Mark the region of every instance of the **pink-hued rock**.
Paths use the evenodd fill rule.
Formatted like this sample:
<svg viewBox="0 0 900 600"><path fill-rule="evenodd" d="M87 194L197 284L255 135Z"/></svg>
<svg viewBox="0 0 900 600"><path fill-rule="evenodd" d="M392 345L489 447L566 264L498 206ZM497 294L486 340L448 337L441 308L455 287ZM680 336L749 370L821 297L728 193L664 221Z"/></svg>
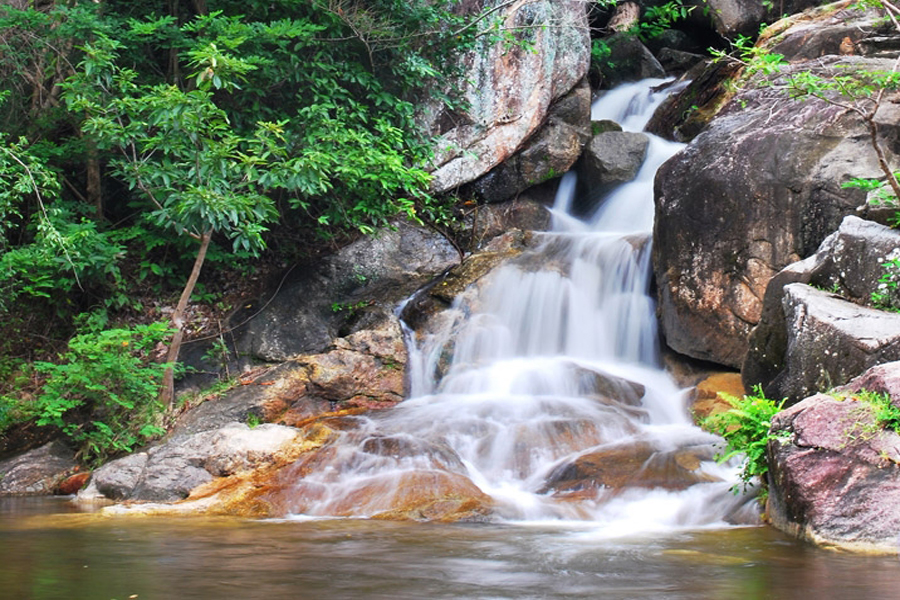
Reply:
<svg viewBox="0 0 900 600"><path fill-rule="evenodd" d="M465 57L467 77L463 84L463 95L470 106L464 115L432 114L430 126L442 135L435 150L434 192L444 192L481 176L514 154L544 123L551 105L565 95L585 77L589 65L590 45L586 6L583 0L518 0L501 9L503 26L520 31L516 36L527 44L509 46L501 42L491 45L485 36L482 44ZM452 123L451 127L441 127L444 122ZM499 0L485 4L500 5Z"/></svg>
<svg viewBox="0 0 900 600"><path fill-rule="evenodd" d="M768 446L770 488L768 510L771 523L779 529L818 544L865 552L897 553L900 524L900 435L877 424L870 404L857 398L850 390L859 389L861 383L869 382L876 388L875 375L870 371L847 386L841 393L849 395L843 398L822 394L812 396L773 417L771 432L776 436ZM895 383L900 377L900 363L877 367ZM892 401L896 404L900 396L894 396Z"/></svg>

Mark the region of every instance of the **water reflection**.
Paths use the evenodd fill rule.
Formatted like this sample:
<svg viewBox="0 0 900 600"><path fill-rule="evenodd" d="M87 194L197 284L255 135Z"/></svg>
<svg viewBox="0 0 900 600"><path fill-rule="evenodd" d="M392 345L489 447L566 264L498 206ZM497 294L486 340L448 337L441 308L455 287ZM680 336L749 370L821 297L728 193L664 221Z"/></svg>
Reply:
<svg viewBox="0 0 900 600"><path fill-rule="evenodd" d="M813 548L764 527L699 530L610 540L589 526L415 524L361 520L249 521L226 519L129 519L59 513L70 509L58 500L0 501L0 597L14 599L91 598L187 599L378 598L624 598L707 599L762 598L895 598L900 579L896 558L848 555Z"/></svg>

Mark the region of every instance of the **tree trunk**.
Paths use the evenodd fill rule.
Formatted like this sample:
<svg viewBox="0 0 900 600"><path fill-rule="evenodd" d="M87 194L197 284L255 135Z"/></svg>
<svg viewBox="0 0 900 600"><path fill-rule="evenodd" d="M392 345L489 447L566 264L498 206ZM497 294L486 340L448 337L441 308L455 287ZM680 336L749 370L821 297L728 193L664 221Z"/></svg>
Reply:
<svg viewBox="0 0 900 600"><path fill-rule="evenodd" d="M171 320L176 330L171 341L166 359L169 365L165 372L159 399L170 411L173 407L175 398L174 389L174 366L177 361L184 334L184 326L183 317L202 268L211 238L212 232L208 231L200 235L200 244L191 273L186 283Z"/></svg>
<svg viewBox="0 0 900 600"><path fill-rule="evenodd" d="M100 163L96 146L93 141L88 141L87 146L86 177L86 184L87 200L94 206L95 214L98 220L103 220L103 205Z"/></svg>

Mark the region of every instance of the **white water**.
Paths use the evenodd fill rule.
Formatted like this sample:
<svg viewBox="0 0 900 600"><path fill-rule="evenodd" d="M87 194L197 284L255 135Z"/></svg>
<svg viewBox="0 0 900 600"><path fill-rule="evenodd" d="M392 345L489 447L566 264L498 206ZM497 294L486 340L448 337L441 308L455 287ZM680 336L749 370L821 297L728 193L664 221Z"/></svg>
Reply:
<svg viewBox="0 0 900 600"><path fill-rule="evenodd" d="M652 182L656 169L681 146L651 136L647 159L636 180L617 189L587 218L581 221L570 214L576 187L573 173L563 177L553 210L555 231L543 235L542 244L491 274L476 293L465 294L446 315L447 326L411 347L410 368L412 397L385 416L370 419L333 448L333 455L321 465L311 465L296 491L305 515L369 516L392 508L408 489L466 479L495 500L497 516L510 520L578 520L611 535L724 523L744 501L730 493L735 473L712 462L708 445L717 440L690 424L681 391L658 366L656 320L649 290L649 243L653 214ZM702 460L691 476L702 481L673 492L658 483L615 491L602 486L589 490L559 490L560 475L579 457L602 451L616 452L628 447L649 448L645 464L636 464L635 472L661 465L662 472L675 471L686 447ZM641 129L663 97L648 90L659 81L628 85L608 93L593 106L593 117L616 120L627 130Z"/></svg>

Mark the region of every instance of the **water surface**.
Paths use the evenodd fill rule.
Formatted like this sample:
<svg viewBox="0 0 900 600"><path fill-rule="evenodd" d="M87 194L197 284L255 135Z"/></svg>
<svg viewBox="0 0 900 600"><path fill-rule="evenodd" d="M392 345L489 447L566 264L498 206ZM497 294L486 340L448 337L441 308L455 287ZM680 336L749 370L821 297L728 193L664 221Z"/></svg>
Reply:
<svg viewBox="0 0 900 600"><path fill-rule="evenodd" d="M600 528L540 524L436 524L387 522L356 519L261 521L235 519L102 517L76 513L64 498L0 499L0 599L261 599L316 598L331 599L558 599L569 598L648 599L865 598L869 600L896 598L900 583L898 558L857 556L819 549L788 538L766 526L673 531L635 537L608 538Z"/></svg>

